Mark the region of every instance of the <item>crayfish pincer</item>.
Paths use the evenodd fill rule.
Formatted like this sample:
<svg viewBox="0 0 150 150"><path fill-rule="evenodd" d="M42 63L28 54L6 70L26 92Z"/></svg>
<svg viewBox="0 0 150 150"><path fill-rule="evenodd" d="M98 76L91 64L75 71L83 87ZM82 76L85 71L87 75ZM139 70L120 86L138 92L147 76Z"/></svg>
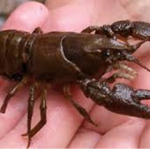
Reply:
<svg viewBox="0 0 150 150"><path fill-rule="evenodd" d="M28 137L28 143L27 147L29 147L33 136L46 124L47 117L46 112L47 107L46 102L47 84L59 84L63 85L63 91L65 96L72 104L79 113L88 121L94 125L96 125L94 121L91 118L87 111L74 100L70 91L70 84L74 83L79 85L86 96L91 98L97 105L103 106L111 111L122 114L144 118L150 118L150 107L140 103L141 100L150 98L150 90L136 90L124 84L119 83L114 85L115 86L111 89L108 84L114 83L117 78L134 79L137 75L135 70L123 62L133 62L150 72L150 70L140 62L137 58L132 55L142 44L149 40L148 38L141 39L141 41L133 45L123 40L115 38L110 33L112 32L106 32L97 30L94 34L92 28L88 27L80 33L70 32L51 32L43 34L40 28L36 28L32 33L14 30L6 30L0 32L0 75L5 77L11 80L15 80L17 84L7 95L1 107L0 112L5 113L8 104L11 98L26 84L30 84L30 91L28 103L27 133L22 135ZM41 98L40 111L41 118L35 127L31 127L33 111L35 101L40 93ZM109 72L112 74L106 78L105 74ZM120 31L120 36L124 37L123 31ZM127 36L125 40L129 40Z"/></svg>
<svg viewBox="0 0 150 150"><path fill-rule="evenodd" d="M115 22L110 25L96 26L90 26L83 30L82 32L86 32L90 33L94 31L95 31L96 34L100 34L107 35L109 37L113 37L111 38L116 39L118 36L118 34L121 38L122 40L124 37L124 41L127 42L129 40L129 36L133 38L135 39L133 40L141 39L139 40L143 40L145 39L150 40L150 23L145 22L141 21L136 21L124 20L120 20Z"/></svg>

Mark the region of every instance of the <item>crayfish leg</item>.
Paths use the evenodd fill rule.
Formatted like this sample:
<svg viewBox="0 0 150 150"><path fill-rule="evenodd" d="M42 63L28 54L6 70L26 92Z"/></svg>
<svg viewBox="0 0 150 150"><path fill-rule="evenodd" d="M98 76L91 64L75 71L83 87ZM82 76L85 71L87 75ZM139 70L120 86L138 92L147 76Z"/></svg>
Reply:
<svg viewBox="0 0 150 150"><path fill-rule="evenodd" d="M38 27L34 29L32 33L37 34L42 34L43 32L40 27Z"/></svg>
<svg viewBox="0 0 150 150"><path fill-rule="evenodd" d="M95 31L95 32L99 30L100 29L99 26L88 26L88 27L82 30L81 33L91 33Z"/></svg>
<svg viewBox="0 0 150 150"><path fill-rule="evenodd" d="M105 35L114 39L116 39L116 37L114 33L110 27L110 26L105 25L105 26L100 27L102 26L90 26L81 31L81 33L90 33L94 32L94 34L103 35Z"/></svg>
<svg viewBox="0 0 150 150"><path fill-rule="evenodd" d="M31 139L46 123L47 119L46 118L46 109L47 111L46 96L47 91L46 88L45 83L42 83L43 87L42 85L41 101L40 108L40 113L41 119L35 127L32 128L34 129L30 129L30 132L28 132L22 135L23 136L27 136L28 135L30 141L29 142L28 146L29 146Z"/></svg>
<svg viewBox="0 0 150 150"><path fill-rule="evenodd" d="M27 81L27 78L26 77L21 80L23 81L21 81L16 85L15 86L10 92L9 91L5 98L0 110L1 113L5 113L7 106L11 98L25 85Z"/></svg>
<svg viewBox="0 0 150 150"><path fill-rule="evenodd" d="M35 85L32 85L30 88L30 96L28 100L28 113L27 128L27 133L26 134L22 134L22 136L28 136L28 143L27 148L29 148L31 141L31 123L33 114L33 110L35 101Z"/></svg>
<svg viewBox="0 0 150 150"><path fill-rule="evenodd" d="M85 108L81 107L77 102L76 103L72 96L70 89L70 86L69 85L65 86L64 85L63 92L64 90L64 94L66 98L66 100L67 98L76 109L80 114L81 115L89 122L95 126L97 126L97 124L93 121L88 113Z"/></svg>
<svg viewBox="0 0 150 150"><path fill-rule="evenodd" d="M33 84L30 88L30 96L28 100L28 119L27 123L29 124L27 124L28 130L27 132L28 136L28 142L27 149L30 145L31 141L30 131L31 133L31 123L33 114L33 110L35 101L35 87Z"/></svg>

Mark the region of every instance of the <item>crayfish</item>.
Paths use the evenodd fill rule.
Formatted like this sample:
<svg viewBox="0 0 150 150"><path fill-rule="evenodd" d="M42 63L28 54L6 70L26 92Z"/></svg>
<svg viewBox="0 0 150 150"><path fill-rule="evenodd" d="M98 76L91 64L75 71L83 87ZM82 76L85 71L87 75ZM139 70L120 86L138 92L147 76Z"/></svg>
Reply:
<svg viewBox="0 0 150 150"><path fill-rule="evenodd" d="M150 90L138 89L137 90L123 83L115 83L111 89L110 84L115 82L117 78L134 79L137 75L135 70L123 62L132 62L140 66L150 72L150 70L135 57L132 54L138 50L140 46L150 39L150 24L138 21L132 22L127 20L125 21L120 21L116 22L111 25L97 26L89 26L80 33L70 32L56 32L42 33L41 29L37 28L31 33L14 30L6 30L0 32L0 75L5 77L11 80L15 80L17 84L7 95L0 110L1 113L5 113L9 101L25 84L30 83L30 93L28 101L28 116L27 133L23 134L23 136L28 136L28 148L30 145L31 139L46 123L46 109L47 107L46 102L47 84L57 84L64 83L63 91L65 96L85 119L94 125L96 125L86 110L73 99L70 89L71 83L78 84L82 91L84 92L85 96L90 98L98 105L103 106L107 109L116 113L148 119L150 118L150 107L141 103L141 100L146 99L150 99ZM35 127L31 128L31 123L34 105L34 103L37 97L36 92L38 88L40 91L41 100L40 109L41 119ZM130 44L129 37L135 40L139 40L141 41L135 44ZM112 73L106 77L105 75L110 72ZM119 72L112 72L116 70Z"/></svg>

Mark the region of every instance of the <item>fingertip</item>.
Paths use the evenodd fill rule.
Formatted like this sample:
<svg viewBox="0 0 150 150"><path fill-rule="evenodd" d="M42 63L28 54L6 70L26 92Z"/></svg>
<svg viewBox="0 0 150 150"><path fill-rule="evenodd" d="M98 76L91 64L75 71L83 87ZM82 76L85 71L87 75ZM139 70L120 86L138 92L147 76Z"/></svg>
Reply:
<svg viewBox="0 0 150 150"><path fill-rule="evenodd" d="M49 12L47 8L42 4L37 2L27 2L18 7L10 16L5 23L2 29L4 30L9 29L15 29L27 31L31 31L35 28L39 26L42 26L48 18L49 14Z"/></svg>

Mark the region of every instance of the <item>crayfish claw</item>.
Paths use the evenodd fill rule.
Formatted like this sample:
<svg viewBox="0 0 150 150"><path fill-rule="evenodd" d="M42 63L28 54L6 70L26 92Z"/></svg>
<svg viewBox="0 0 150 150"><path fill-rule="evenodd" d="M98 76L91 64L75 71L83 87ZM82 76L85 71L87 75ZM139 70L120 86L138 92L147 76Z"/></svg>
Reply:
<svg viewBox="0 0 150 150"><path fill-rule="evenodd" d="M150 107L149 107L146 105L141 103L140 101L146 99L150 99L150 92L149 90L139 89L141 90L136 90L129 86L125 84L121 83L115 84L113 88L111 89L108 84L108 83L103 81L101 82L94 80L89 80L88 83L85 80L86 84L85 85L83 81L81 84L82 84L81 87L86 96L91 98L95 103L101 106L103 106L107 109L115 113L132 116L148 119L150 118Z"/></svg>

